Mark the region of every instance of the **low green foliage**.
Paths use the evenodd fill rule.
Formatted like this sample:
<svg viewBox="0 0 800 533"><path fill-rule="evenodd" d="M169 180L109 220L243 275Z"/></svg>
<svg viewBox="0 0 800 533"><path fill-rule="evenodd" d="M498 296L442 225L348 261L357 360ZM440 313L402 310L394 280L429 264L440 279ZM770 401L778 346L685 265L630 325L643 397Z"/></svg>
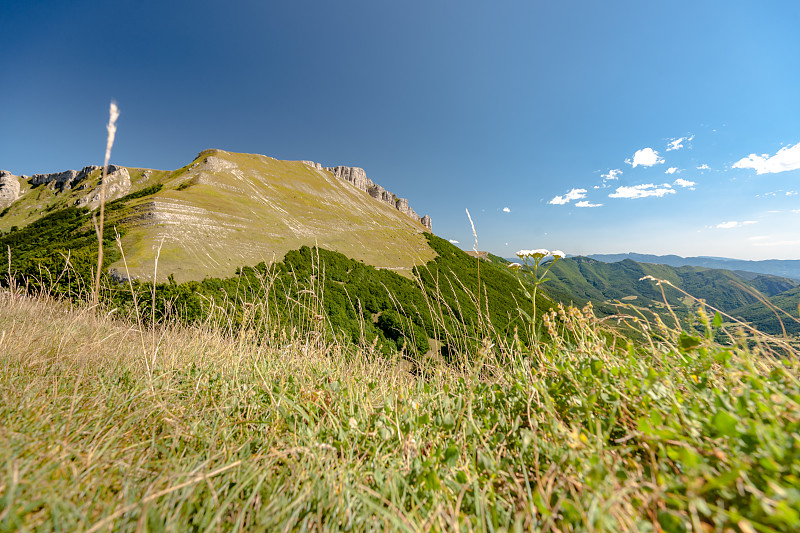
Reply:
<svg viewBox="0 0 800 533"><path fill-rule="evenodd" d="M107 207L123 204L131 200L148 196L152 195L160 191L163 187L163 183L156 183L156 184L149 186L124 196L116 200L112 201L107 204Z"/></svg>
<svg viewBox="0 0 800 533"><path fill-rule="evenodd" d="M328 250L306 247L287 253L282 262L241 268L238 276L226 279L208 278L200 282L149 284L135 282L131 285L117 285L106 292L109 304L128 311L136 304L139 315L162 320L175 317L186 323L201 323L210 320L229 329L266 331L274 337L286 338L312 330L328 340L360 345L373 344L386 355L399 351L420 356L430 352L450 358L472 351L484 338L508 346L516 338L523 343L529 342L529 331L522 318L517 303L526 298L523 289L507 268L481 263L444 240L429 234L428 241L439 255L435 260L414 270L416 281L384 269L377 269ZM540 296L539 306L544 310L553 304ZM431 347L431 340L442 349ZM155 292L155 309L151 308Z"/></svg>
<svg viewBox="0 0 800 533"><path fill-rule="evenodd" d="M47 215L19 230L0 236L0 249L6 251L3 271L11 275L17 285L26 286L32 291L46 290L58 294L78 296L86 294L85 288L90 284L97 264L97 238L88 209L71 207ZM111 237L106 235L104 239L104 267L121 257ZM8 277L3 281L8 284Z"/></svg>

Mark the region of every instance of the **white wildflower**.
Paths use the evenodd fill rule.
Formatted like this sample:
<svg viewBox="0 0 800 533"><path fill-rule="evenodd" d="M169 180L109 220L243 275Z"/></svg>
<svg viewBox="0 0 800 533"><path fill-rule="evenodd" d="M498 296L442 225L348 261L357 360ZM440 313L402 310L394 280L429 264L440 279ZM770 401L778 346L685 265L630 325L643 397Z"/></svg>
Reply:
<svg viewBox="0 0 800 533"><path fill-rule="evenodd" d="M563 251L559 250L555 250L551 252L551 255L555 258L559 259L561 258L565 258L566 254Z"/></svg>
<svg viewBox="0 0 800 533"><path fill-rule="evenodd" d="M549 250L545 249L535 249L531 250L520 250L516 252L516 255L521 258L531 257L536 258L540 258L545 257L550 254Z"/></svg>

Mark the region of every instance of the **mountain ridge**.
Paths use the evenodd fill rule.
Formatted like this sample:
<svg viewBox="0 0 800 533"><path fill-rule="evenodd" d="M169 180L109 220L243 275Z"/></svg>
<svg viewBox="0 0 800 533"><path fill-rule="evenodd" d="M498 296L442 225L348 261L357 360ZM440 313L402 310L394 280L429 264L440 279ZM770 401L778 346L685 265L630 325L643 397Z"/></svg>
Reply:
<svg viewBox="0 0 800 533"><path fill-rule="evenodd" d="M608 263L613 263L628 259L643 263L663 264L676 267L693 266L731 270L736 270L787 277L800 281L800 260L781 260L777 259L763 260L749 260L704 256L684 257L672 254L666 255L642 254L631 252L616 254L590 254L582 256Z"/></svg>
<svg viewBox="0 0 800 533"><path fill-rule="evenodd" d="M178 281L233 275L236 268L279 259L288 251L304 245L324 247L377 267L389 268L408 275L414 266L423 264L436 256L422 235L431 228L430 217L417 217L406 201L391 205L327 170L314 168L300 161L284 161L258 154L243 154L212 149L202 151L188 165L173 171L114 166L109 167L106 200L110 203L152 188L152 193L128 200L107 213L106 228L119 228L127 263L118 262L111 266L119 275L151 280L154 274L162 282L172 273ZM2 172L0 230L6 231L32 223L46 213L71 206L95 208L99 205L100 167L88 166L82 170L20 177L6 171ZM157 273L155 267L156 256L159 260Z"/></svg>

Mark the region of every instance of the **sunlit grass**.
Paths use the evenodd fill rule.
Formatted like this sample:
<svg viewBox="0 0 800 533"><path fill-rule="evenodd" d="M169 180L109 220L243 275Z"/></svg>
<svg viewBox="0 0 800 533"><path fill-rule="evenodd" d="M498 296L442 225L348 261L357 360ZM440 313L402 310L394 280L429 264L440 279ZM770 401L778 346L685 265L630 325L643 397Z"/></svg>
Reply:
<svg viewBox="0 0 800 533"><path fill-rule="evenodd" d="M0 295L0 524L2 530L301 530L428 530L659 531L792 531L800 521L800 390L796 348L733 332L735 346L717 346L711 336L663 329L651 344L633 345L604 331L590 309L560 308L543 316L549 342L500 351L488 341L456 366L433 360L412 368L400 357L383 357L363 347L325 343L308 331L281 342L252 334L236 335L217 328L166 323L145 332L139 324L113 318L116 314L7 291Z"/></svg>

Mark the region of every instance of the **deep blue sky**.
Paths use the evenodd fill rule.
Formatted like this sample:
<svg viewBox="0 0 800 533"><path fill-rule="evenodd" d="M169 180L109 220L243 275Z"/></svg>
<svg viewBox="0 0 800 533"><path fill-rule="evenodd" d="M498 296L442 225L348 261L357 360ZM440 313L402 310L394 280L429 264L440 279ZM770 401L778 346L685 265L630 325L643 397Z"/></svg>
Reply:
<svg viewBox="0 0 800 533"><path fill-rule="evenodd" d="M112 163L170 170L185 165L202 149L211 148L363 167L372 179L410 201L418 213L432 215L435 233L471 249L473 239L465 208L473 215L480 247L508 257L519 248L559 248L568 253L623 252L725 256L752 259L800 257L800 1L708 1L375 1L38 1L5 4L0 14L3 37L0 57L0 167L21 175L56 171L102 163L109 100L116 99L121 111Z"/></svg>

